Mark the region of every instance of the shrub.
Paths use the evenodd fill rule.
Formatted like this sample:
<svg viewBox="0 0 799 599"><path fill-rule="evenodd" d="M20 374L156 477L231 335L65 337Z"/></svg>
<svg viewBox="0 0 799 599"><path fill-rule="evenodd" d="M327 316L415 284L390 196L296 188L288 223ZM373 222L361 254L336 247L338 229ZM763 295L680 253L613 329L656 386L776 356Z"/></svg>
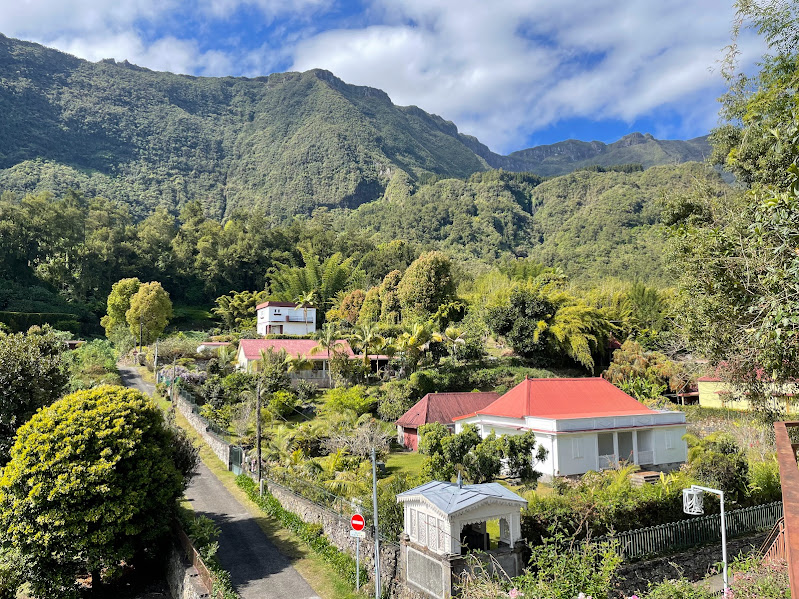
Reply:
<svg viewBox="0 0 799 599"><path fill-rule="evenodd" d="M77 597L77 576L86 572L92 573L93 584L99 583L101 574L110 578L119 572L123 562L129 562L169 530L178 497L182 494L188 472L179 471L174 459L176 439L165 423L158 408L140 392L120 387L104 386L90 390L76 392L39 411L19 430L0 484L0 541L20 553L26 562L25 576L35 596L45 598Z"/></svg>
<svg viewBox="0 0 799 599"><path fill-rule="evenodd" d="M366 388L360 384L349 388L340 387L328 390L325 396L324 411L331 413L342 412L346 410L353 410L358 416L371 411L374 409L375 398L365 395Z"/></svg>
<svg viewBox="0 0 799 599"><path fill-rule="evenodd" d="M284 418L293 412L297 403L297 397L293 392L280 390L273 393L270 398L268 404L268 409L276 416Z"/></svg>

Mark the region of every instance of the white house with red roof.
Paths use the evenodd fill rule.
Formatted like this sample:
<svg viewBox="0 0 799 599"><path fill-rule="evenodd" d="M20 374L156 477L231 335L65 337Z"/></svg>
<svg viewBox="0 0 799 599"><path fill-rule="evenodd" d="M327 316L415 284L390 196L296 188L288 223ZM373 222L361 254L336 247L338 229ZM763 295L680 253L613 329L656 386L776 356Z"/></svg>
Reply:
<svg viewBox="0 0 799 599"><path fill-rule="evenodd" d="M257 332L261 335L277 334L288 335L308 335L314 333L316 329L316 308L309 305L304 306L291 302L267 301L256 306L257 318Z"/></svg>
<svg viewBox="0 0 799 599"><path fill-rule="evenodd" d="M412 450L418 450L418 428L426 424L437 422L446 425L453 433L455 429L454 419L472 413L485 407L500 397L500 393L486 392L464 392L460 393L429 393L421 399L396 421L398 437L398 443Z"/></svg>
<svg viewBox="0 0 799 599"><path fill-rule="evenodd" d="M320 345L316 340L308 339L240 339L236 357L238 369L247 372L256 372L258 368L258 362L261 358L261 352L271 352L279 353L284 350L286 355L292 357L300 356L310 360L313 369L288 374L291 379L298 380L308 380L316 383L320 386L326 386L330 383L329 368L329 362L331 357L328 351L320 348L318 352L311 352ZM357 358L347 340L337 340L337 351L349 359Z"/></svg>
<svg viewBox="0 0 799 599"><path fill-rule="evenodd" d="M456 418L456 432L460 432L465 424L475 424L481 437L491 434L520 434L529 430L534 431L537 443L548 449L547 459L536 468L547 478L575 475L614 467L620 462L635 463L647 469L668 470L676 468L687 459L687 446L682 438L687 431L684 412L653 410L601 378L552 378L547 379L526 379L494 402L470 414Z"/></svg>

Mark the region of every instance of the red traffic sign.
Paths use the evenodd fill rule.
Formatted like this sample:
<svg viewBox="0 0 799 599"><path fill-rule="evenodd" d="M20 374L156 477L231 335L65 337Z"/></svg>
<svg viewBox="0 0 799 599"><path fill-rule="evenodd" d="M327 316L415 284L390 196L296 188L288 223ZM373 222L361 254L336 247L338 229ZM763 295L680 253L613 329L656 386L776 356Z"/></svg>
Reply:
<svg viewBox="0 0 799 599"><path fill-rule="evenodd" d="M359 514L356 514L351 517L351 526L353 530L358 531L364 530L365 522L363 516Z"/></svg>

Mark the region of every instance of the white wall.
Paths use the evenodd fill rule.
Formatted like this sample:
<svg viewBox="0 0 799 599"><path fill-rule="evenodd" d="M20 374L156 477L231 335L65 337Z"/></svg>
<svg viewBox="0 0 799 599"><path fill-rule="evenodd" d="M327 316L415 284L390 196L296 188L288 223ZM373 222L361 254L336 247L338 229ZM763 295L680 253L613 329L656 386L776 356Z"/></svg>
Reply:
<svg viewBox="0 0 799 599"><path fill-rule="evenodd" d="M677 462L684 462L687 458L687 444L682 438L686 433L686 426L673 427L655 428L653 432L653 441L655 456L655 464L665 464Z"/></svg>
<svg viewBox="0 0 799 599"><path fill-rule="evenodd" d="M555 439L557 455L557 475L564 476L582 474L591 470L596 470L598 461L596 433L558 435Z"/></svg>
<svg viewBox="0 0 799 599"><path fill-rule="evenodd" d="M301 308L268 306L257 311L257 332L261 335L266 335L267 326L272 325L278 325L282 326L282 334L293 335L304 335L312 333L316 330L316 308L307 308L307 322L305 322L306 318L305 310Z"/></svg>

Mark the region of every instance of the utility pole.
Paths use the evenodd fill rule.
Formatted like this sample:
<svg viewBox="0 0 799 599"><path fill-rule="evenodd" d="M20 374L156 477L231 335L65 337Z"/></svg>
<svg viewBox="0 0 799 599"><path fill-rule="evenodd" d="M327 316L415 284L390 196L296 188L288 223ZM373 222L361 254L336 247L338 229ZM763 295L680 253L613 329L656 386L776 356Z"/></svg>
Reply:
<svg viewBox="0 0 799 599"><path fill-rule="evenodd" d="M373 500L374 537L375 557L374 556L375 566L375 598L380 599L381 593L380 564L379 536L378 517L377 491L376 466L376 453L373 446L371 453L372 464L373 484L372 496Z"/></svg>
<svg viewBox="0 0 799 599"><path fill-rule="evenodd" d="M256 453L257 457L257 478L260 484L262 477L261 452L261 433L262 435L261 426L261 383L259 379L256 386L256 445L257 449Z"/></svg>
<svg viewBox="0 0 799 599"><path fill-rule="evenodd" d="M171 384L172 398L172 403L174 404L176 396L176 354L173 357L173 368Z"/></svg>
<svg viewBox="0 0 799 599"><path fill-rule="evenodd" d="M153 369L156 377L156 382L158 382L158 367L157 369L158 361L158 339L156 339L155 348Z"/></svg>
<svg viewBox="0 0 799 599"><path fill-rule="evenodd" d="M139 319L140 325L140 329L139 350L139 354L141 354L143 346L143 323L141 315Z"/></svg>

